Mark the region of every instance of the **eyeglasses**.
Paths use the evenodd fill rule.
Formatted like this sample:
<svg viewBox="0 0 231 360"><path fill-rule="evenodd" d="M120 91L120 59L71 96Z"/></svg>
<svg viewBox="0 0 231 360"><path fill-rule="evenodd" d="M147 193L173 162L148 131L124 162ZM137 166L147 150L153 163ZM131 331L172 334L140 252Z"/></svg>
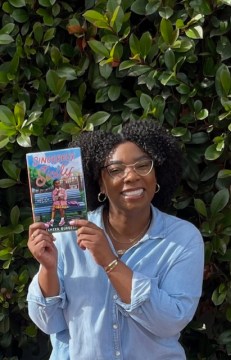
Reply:
<svg viewBox="0 0 231 360"><path fill-rule="evenodd" d="M136 173L137 174L141 176L145 176L149 174L153 168L153 160L151 159L145 159L136 162L133 164L126 164L128 165L121 163L112 163L105 166L103 168L107 169L108 174L113 178L117 178L121 179L125 177L126 175L126 168L131 167Z"/></svg>

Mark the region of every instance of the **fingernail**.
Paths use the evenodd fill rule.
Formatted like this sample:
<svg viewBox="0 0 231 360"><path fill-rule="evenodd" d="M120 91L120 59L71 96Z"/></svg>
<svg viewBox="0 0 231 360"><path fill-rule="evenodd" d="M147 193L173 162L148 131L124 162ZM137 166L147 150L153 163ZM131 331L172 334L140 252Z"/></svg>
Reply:
<svg viewBox="0 0 231 360"><path fill-rule="evenodd" d="M69 223L71 225L75 225L75 221L74 220L70 220Z"/></svg>

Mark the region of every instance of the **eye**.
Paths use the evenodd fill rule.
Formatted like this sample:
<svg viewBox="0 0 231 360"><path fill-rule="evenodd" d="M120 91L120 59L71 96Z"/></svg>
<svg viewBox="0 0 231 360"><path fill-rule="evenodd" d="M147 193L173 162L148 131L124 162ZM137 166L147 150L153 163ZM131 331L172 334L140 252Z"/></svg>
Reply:
<svg viewBox="0 0 231 360"><path fill-rule="evenodd" d="M111 165L107 167L108 171L113 175L115 175L120 174L124 172L124 167L120 165Z"/></svg>
<svg viewBox="0 0 231 360"><path fill-rule="evenodd" d="M145 160L143 161L142 161L136 164L136 168L142 170L149 169L151 165L151 162L149 160Z"/></svg>

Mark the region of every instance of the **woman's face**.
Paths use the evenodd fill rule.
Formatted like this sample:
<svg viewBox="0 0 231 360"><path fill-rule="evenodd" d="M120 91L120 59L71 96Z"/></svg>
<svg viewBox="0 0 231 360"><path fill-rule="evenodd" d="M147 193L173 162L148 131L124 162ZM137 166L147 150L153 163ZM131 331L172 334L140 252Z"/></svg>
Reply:
<svg viewBox="0 0 231 360"><path fill-rule="evenodd" d="M123 166L121 169L121 164L130 165L138 162L138 167L136 168L142 172L149 168L151 163L150 157L137 146L133 143L128 141L127 142L120 144L115 148L113 150L106 161L105 165L114 164L109 167L111 175L108 172L107 168L102 169L101 174L101 184L100 188L102 192L106 194L108 198L111 207L114 207L115 209L124 211L129 210L140 210L149 208L155 193L156 187L156 177L154 168L145 176L137 174L132 166L125 167L123 173Z"/></svg>

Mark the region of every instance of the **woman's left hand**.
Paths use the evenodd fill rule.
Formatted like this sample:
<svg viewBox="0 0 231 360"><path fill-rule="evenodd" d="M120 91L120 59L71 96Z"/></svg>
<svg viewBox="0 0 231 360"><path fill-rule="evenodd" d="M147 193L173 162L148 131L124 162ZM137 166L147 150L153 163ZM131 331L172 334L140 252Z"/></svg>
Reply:
<svg viewBox="0 0 231 360"><path fill-rule="evenodd" d="M115 255L112 250L110 245L103 230L97 226L93 223L87 220L78 219L71 222L71 225L74 225L78 227L77 234L77 242L82 250L88 249L91 253L95 260L97 264L104 267L108 265L115 257Z"/></svg>

